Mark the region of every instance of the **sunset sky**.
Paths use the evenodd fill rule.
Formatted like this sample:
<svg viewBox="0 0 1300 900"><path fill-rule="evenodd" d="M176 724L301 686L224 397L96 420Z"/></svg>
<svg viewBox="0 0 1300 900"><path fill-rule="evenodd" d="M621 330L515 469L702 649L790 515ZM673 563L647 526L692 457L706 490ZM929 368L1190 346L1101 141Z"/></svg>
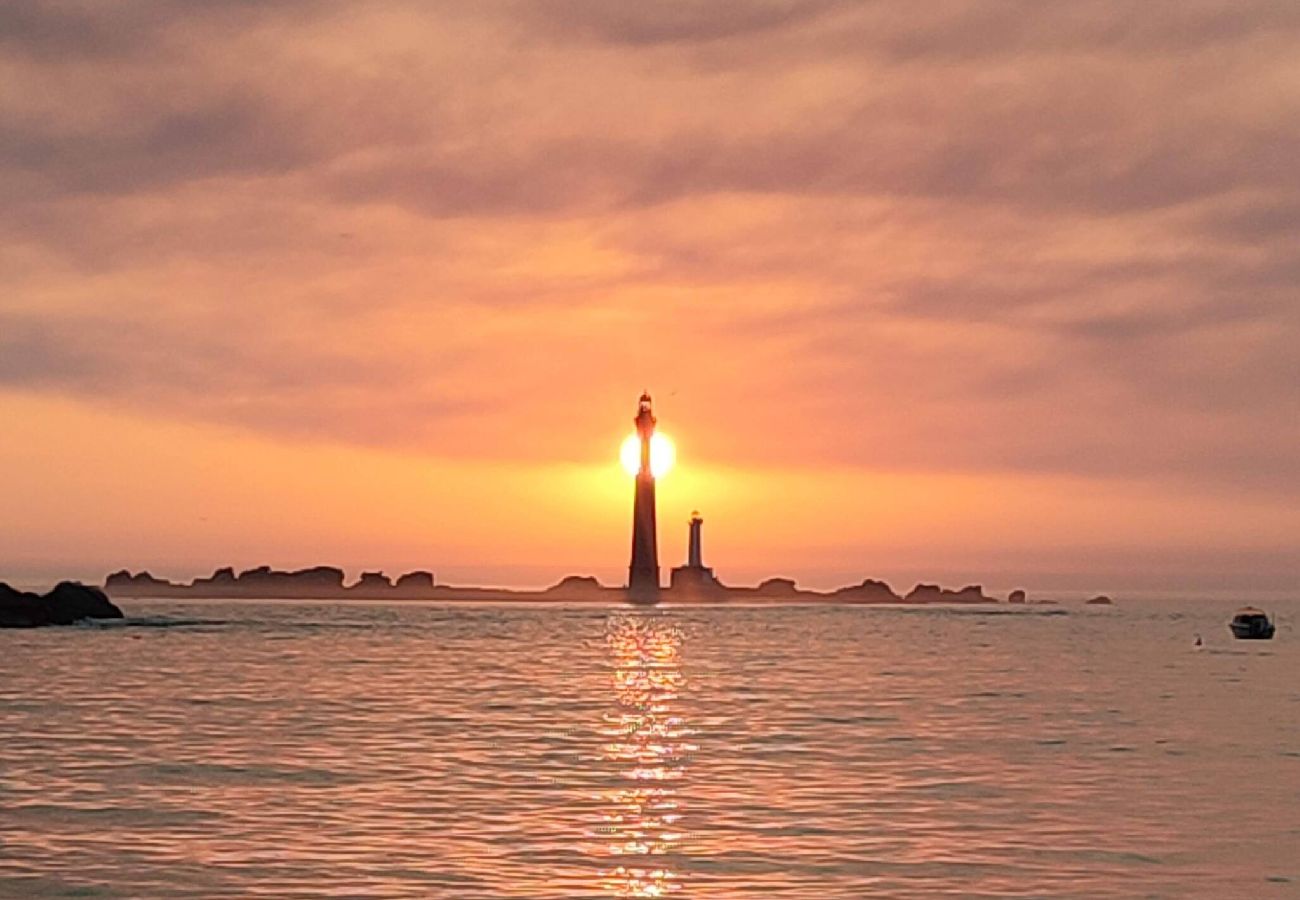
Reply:
<svg viewBox="0 0 1300 900"><path fill-rule="evenodd" d="M617 456L646 387L679 456L659 495L661 564L681 563L690 510L704 513L706 560L730 583L781 574L820 588L881 576L903 590L919 579L1067 592L1282 590L1300 575L1300 3L1241 0L844 2L833 0L354 2L88 1L0 3L0 581L34 584L128 567L186 579L225 564L434 570L441 581L541 586L572 572L625 579L633 487Z"/></svg>

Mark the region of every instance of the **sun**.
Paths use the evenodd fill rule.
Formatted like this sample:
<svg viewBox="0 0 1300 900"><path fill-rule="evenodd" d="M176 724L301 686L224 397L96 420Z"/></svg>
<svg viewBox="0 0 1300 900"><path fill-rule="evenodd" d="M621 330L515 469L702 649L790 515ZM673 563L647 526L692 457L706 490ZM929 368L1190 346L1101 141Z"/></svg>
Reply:
<svg viewBox="0 0 1300 900"><path fill-rule="evenodd" d="M675 448L670 438L659 432L652 434L650 446L651 472L655 478L663 477L672 467L675 461ZM640 442L637 434L631 434L624 441L620 449L620 459L626 471L635 476L640 470Z"/></svg>

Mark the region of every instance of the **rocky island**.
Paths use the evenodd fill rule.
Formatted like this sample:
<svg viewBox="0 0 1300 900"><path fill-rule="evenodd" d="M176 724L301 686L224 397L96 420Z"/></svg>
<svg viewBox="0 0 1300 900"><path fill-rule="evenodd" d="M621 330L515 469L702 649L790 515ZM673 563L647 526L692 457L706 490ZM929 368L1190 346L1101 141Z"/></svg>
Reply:
<svg viewBox="0 0 1300 900"><path fill-rule="evenodd" d="M347 586L342 568L320 566L293 571L279 571L266 565L237 573L230 567L220 568L210 576L195 579L188 584L179 584L156 577L146 571L135 573L124 570L108 575L104 587L111 595L134 597L186 597L232 599L245 597L259 599L330 599L347 598L378 599L391 598L428 599L435 586L432 573L424 571L406 573L394 581L380 571L364 572L356 583Z"/></svg>
<svg viewBox="0 0 1300 900"><path fill-rule="evenodd" d="M236 573L230 566L183 584L156 577L148 572L119 571L109 575L104 586L109 595L121 598L145 598L377 600L623 602L634 599L624 586L606 586L591 576L571 575L542 590L527 590L438 584L432 572L420 570L393 578L380 571L364 571L355 582L348 583L343 569L324 565L289 572L261 566ZM731 602L873 604L921 605L926 604L993 604L1001 601L986 594L980 584L954 589L922 583L901 595L885 582L873 579L828 591L803 589L791 578L770 578L754 586L739 587L722 584L709 569L694 571L686 566L672 570L670 583L650 599L665 603L724 603ZM1024 591L1014 591L1007 600L1011 603L1026 603Z"/></svg>

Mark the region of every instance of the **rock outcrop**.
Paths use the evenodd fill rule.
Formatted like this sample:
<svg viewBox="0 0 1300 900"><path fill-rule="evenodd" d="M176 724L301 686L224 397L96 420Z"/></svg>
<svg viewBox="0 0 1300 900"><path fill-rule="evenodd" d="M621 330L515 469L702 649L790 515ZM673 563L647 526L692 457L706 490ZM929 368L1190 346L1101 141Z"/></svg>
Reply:
<svg viewBox="0 0 1300 900"><path fill-rule="evenodd" d="M292 582L295 588L307 587L328 590L335 590L343 588L344 578L344 573L342 569L330 566L317 566L284 574L280 573L274 573L286 581Z"/></svg>
<svg viewBox="0 0 1300 900"><path fill-rule="evenodd" d="M188 597L217 599L236 598L269 599L322 599L356 597L371 598L396 597L414 598L435 596L433 574L423 570L402 575L395 584L382 572L368 572L354 585L345 585L345 573L340 567L318 566L292 571L277 570L265 565L237 573L230 567L219 568L211 576L198 578L187 584L179 584L157 578L146 572L135 574L125 570L113 573L106 580L104 588L115 595L140 597Z"/></svg>
<svg viewBox="0 0 1300 900"><path fill-rule="evenodd" d="M237 582L236 576L232 567L223 567L214 571L213 575L206 578L199 578L194 580L193 585L196 588L209 586L214 587L227 587L234 586Z"/></svg>
<svg viewBox="0 0 1300 900"><path fill-rule="evenodd" d="M314 596L318 593L328 593L343 589L344 573L340 568L320 566L290 572L275 570L268 566L261 566L241 573L234 579L234 585L241 593L271 597L287 596L292 597Z"/></svg>
<svg viewBox="0 0 1300 900"><path fill-rule="evenodd" d="M395 589L400 592L407 592L419 594L431 591L435 585L434 575L427 571L414 571L399 576L395 583Z"/></svg>
<svg viewBox="0 0 1300 900"><path fill-rule="evenodd" d="M930 584L917 584L904 598L904 602L911 603L941 602L942 589L938 585Z"/></svg>
<svg viewBox="0 0 1300 900"><path fill-rule="evenodd" d="M609 594L609 589L605 588L594 576L584 576L572 575L565 577L555 584L545 589L545 594L554 596L558 599L573 599L597 597Z"/></svg>
<svg viewBox="0 0 1300 900"><path fill-rule="evenodd" d="M147 591L164 590L176 587L172 582L157 578L147 571L142 571L136 574L124 569L109 575L105 582L106 590L129 594L133 591Z"/></svg>
<svg viewBox="0 0 1300 900"><path fill-rule="evenodd" d="M326 600L335 599L470 601L587 600L611 603L629 599L623 587L606 587L590 576L569 576L548 588L536 590L440 585L431 571L417 570L393 578L380 571L366 571L355 583L347 584L342 568L319 566L286 572L264 565L237 573L228 566L189 583L173 583L146 572L117 571L108 577L105 587L112 594L125 597L161 597L217 599L247 598L257 600L292 599ZM687 565L671 569L670 585L656 593L656 599L664 602L699 603L749 602L869 604L991 604L999 601L984 594L981 584L951 589L928 583L919 584L902 597L884 581L867 578L859 583L827 591L800 588L792 578L769 578L752 587L725 586L708 567ZM1037 604L1051 601L1030 600L1023 590L1013 590L1006 599L1011 604ZM1097 605L1111 603L1108 597L1097 597L1087 602Z"/></svg>
<svg viewBox="0 0 1300 900"><path fill-rule="evenodd" d="M1113 605L1113 601L1109 596L1103 595L1099 595L1086 601L1086 605Z"/></svg>
<svg viewBox="0 0 1300 900"><path fill-rule="evenodd" d="M363 572L357 583L350 587L348 591L359 596L375 594L385 595L392 592L394 586L389 577L382 572Z"/></svg>
<svg viewBox="0 0 1300 900"><path fill-rule="evenodd" d="M900 603L903 598L896 594L888 584L882 581L870 579L865 579L861 584L848 586L834 591L831 596L837 600L860 603Z"/></svg>
<svg viewBox="0 0 1300 900"><path fill-rule="evenodd" d="M756 593L761 596L770 598L793 597L798 594L797 584L793 579L781 577L773 577L763 581L756 587Z"/></svg>
<svg viewBox="0 0 1300 900"><path fill-rule="evenodd" d="M995 599L984 596L981 585L969 585L959 590L945 589L933 584L919 584L903 598L903 602L910 603L995 603Z"/></svg>
<svg viewBox="0 0 1300 900"><path fill-rule="evenodd" d="M105 619L124 618L122 613L100 589L73 582L62 582L46 595L18 591L0 582L0 627L36 627L48 625L66 625L84 619Z"/></svg>

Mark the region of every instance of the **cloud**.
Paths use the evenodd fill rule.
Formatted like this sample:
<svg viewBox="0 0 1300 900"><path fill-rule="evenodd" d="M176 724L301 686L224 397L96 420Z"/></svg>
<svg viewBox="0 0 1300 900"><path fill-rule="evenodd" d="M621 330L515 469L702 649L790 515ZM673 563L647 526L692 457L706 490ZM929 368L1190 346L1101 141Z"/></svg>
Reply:
<svg viewBox="0 0 1300 900"><path fill-rule="evenodd" d="M529 3L517 3L508 7L514 15L526 18L562 37L573 37L635 47L683 43L691 44L748 37L758 33L792 28L814 21L837 9L844 9L852 5L842 0L758 0L754 2L736 2L732 0L672 0L652 6L602 3L598 0L558 0L541 6Z"/></svg>
<svg viewBox="0 0 1300 900"><path fill-rule="evenodd" d="M0 8L0 48L18 58L32 58L48 63L92 61L119 61L135 56L157 57L159 51L173 50L178 33L195 27L211 32L255 27L268 21L302 22L337 4L336 0L140 0L123 0L108 7L93 0L59 0L40 4L7 4Z"/></svg>
<svg viewBox="0 0 1300 900"><path fill-rule="evenodd" d="M0 9L0 347L0 383L280 434L395 446L448 455L594 455L624 394L664 384L699 453L735 460L953 470L1023 469L1259 487L1296 485L1300 470L1282 449L1295 441L1300 256L1292 246L1300 202L1300 98L1292 57L1300 19L1294 3L934 3L900 13L897 3L772 2L365 4L148 3L65 3ZM513 437L532 416L550 424L528 442Z"/></svg>
<svg viewBox="0 0 1300 900"><path fill-rule="evenodd" d="M24 193L29 201L53 192L129 194L159 189L175 183L215 177L255 173L264 175L287 172L312 160L316 152L285 123L282 118L251 97L226 96L125 126L110 133L98 132L77 135L55 134L19 124L0 125L0 163L12 177L34 175Z"/></svg>

